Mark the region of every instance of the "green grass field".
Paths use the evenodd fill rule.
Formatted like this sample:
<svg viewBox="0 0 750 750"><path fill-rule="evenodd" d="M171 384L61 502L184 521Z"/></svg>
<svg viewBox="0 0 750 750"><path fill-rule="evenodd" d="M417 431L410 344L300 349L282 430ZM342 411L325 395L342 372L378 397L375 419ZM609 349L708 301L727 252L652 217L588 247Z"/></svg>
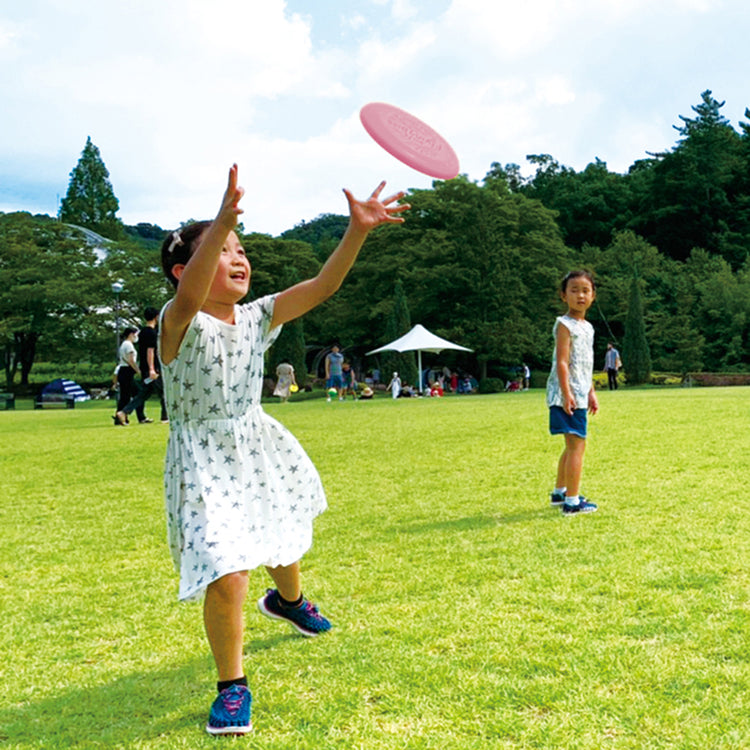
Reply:
<svg viewBox="0 0 750 750"><path fill-rule="evenodd" d="M108 404L65 410L0 412L0 614L0 745L4 748L214 748L223 743L251 748L412 748L717 749L750 747L750 520L747 483L750 476L750 388L603 391L600 414L592 419L582 489L601 509L591 516L566 518L547 504L562 440L548 436L543 392L340 404L320 400L266 407L298 436L320 470L331 507L317 522L315 544L303 563L305 590L336 625L330 635L308 640L258 614L253 603L269 583L264 571L253 571L247 612L246 665L254 696L254 734L243 739L210 739L203 729L216 678L203 631L200 604L176 602L177 580L165 545L161 466L168 427L157 424L114 429Z"/></svg>

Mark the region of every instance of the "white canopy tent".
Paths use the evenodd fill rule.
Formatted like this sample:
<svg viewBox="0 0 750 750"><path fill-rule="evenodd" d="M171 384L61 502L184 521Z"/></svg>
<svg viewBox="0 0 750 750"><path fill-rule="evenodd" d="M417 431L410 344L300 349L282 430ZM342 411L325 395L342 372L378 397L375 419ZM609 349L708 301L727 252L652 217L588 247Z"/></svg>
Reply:
<svg viewBox="0 0 750 750"><path fill-rule="evenodd" d="M423 351L434 353L438 353L446 349L470 352L473 350L451 342L432 333L420 324L416 324L410 331L394 341L388 344L366 353L367 356L386 351L396 351L400 353L408 351L418 351L419 387L421 393L423 389L422 376L422 364L421 355Z"/></svg>

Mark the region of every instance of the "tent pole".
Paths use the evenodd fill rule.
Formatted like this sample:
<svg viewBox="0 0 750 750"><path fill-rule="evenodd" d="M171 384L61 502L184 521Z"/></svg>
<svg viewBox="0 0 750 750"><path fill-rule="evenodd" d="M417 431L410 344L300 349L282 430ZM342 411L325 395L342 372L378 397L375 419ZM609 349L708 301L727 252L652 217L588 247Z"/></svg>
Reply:
<svg viewBox="0 0 750 750"><path fill-rule="evenodd" d="M419 390L420 394L423 393L422 365L421 350L418 350L418 368Z"/></svg>

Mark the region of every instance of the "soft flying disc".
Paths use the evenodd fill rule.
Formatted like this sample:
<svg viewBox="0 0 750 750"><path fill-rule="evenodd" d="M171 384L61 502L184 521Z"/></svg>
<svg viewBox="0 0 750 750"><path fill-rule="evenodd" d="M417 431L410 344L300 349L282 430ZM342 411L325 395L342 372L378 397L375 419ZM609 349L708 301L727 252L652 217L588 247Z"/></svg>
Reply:
<svg viewBox="0 0 750 750"><path fill-rule="evenodd" d="M382 102L375 102L365 105L360 112L360 119L368 134L385 150L411 168L433 177L446 180L456 177L459 171L459 161L454 151L444 138L422 121L398 107Z"/></svg>
<svg viewBox="0 0 750 750"><path fill-rule="evenodd" d="M297 385L295 384L291 384L290 386L290 390L292 393L296 393L299 389Z"/></svg>

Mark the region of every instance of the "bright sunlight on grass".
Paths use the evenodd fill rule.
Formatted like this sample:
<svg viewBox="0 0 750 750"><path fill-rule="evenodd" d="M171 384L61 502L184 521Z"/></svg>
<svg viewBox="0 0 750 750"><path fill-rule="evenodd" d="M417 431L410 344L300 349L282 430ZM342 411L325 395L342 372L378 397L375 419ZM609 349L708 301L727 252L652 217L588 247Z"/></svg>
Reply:
<svg viewBox="0 0 750 750"><path fill-rule="evenodd" d="M113 429L110 404L62 410L0 412L0 453L3 498L0 504L0 743L5 748L215 748L226 743L250 748L621 749L750 748L750 649L750 519L747 509L750 445L750 388L602 391L601 412L591 422L582 489L601 509L595 515L567 518L547 504L562 440L548 436L543 392L421 400L326 403L321 400L266 407L298 436L321 472L331 508L317 520L315 545L303 562L305 591L335 623L330 635L308 640L257 613L254 603L269 582L263 571L253 571L247 612L246 665L254 696L254 734L240 740L210 738L203 730L216 678L203 631L200 605L176 602L177 579L166 548L162 498L162 466L167 427L157 424Z"/></svg>

